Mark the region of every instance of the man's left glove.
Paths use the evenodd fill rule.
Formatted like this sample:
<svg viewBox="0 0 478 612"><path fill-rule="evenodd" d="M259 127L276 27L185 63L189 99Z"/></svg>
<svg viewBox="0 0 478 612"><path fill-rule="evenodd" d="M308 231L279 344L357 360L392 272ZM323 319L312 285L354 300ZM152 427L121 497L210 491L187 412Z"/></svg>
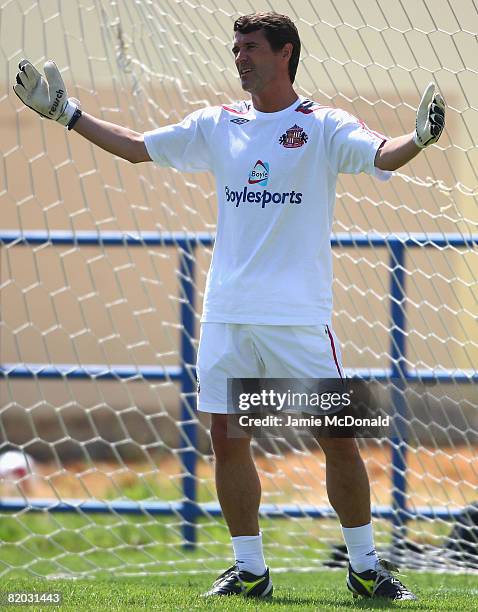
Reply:
<svg viewBox="0 0 478 612"><path fill-rule="evenodd" d="M24 59L19 64L19 71L16 77L16 83L13 87L16 94L24 104L45 118L56 121L70 129L81 114L79 101L73 98L68 98L67 90L57 66L53 61L47 61L44 65L45 79L29 61Z"/></svg>
<svg viewBox="0 0 478 612"><path fill-rule="evenodd" d="M416 129L413 138L415 144L422 149L436 142L440 137L443 131L445 124L445 102L442 96L437 92L435 92L435 85L432 81L428 86L422 97L417 113L416 122Z"/></svg>

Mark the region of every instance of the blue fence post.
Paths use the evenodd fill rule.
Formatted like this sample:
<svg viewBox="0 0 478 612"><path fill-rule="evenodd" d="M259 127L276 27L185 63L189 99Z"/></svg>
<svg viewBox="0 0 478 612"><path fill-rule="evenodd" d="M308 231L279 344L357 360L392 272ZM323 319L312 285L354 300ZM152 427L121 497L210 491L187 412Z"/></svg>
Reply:
<svg viewBox="0 0 478 612"><path fill-rule="evenodd" d="M391 399L393 415L393 428L391 441L392 447L392 487L391 504L393 513L392 522L392 530L393 546L401 549L406 533L407 511L407 480L406 476L407 460L407 442L408 436L407 405L404 394L407 377L406 359L406 321L405 302L406 298L405 285L405 245L396 238L390 242L390 257L391 279L390 289L391 303L390 308L391 328L391 345L390 349L391 361Z"/></svg>
<svg viewBox="0 0 478 612"><path fill-rule="evenodd" d="M196 476L197 452L197 427L195 419L196 397L195 369L196 353L193 341L195 336L195 291L194 282L195 274L194 245L191 241L186 239L179 244L180 269L179 273L181 306L180 310L181 330L181 361L182 365L181 384L181 422L180 426L181 442L180 457L184 471L182 479L183 499L181 515L183 519L182 531L184 549L195 549L197 536L196 521L198 514Z"/></svg>

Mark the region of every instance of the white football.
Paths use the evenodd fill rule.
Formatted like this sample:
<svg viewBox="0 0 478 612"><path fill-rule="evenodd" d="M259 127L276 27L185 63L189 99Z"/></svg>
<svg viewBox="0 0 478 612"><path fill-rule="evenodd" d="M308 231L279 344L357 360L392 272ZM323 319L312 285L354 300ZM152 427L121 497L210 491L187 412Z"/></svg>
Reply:
<svg viewBox="0 0 478 612"><path fill-rule="evenodd" d="M18 480L28 475L33 475L35 471L34 459L28 454L17 451L8 451L0 455L0 478L8 480Z"/></svg>

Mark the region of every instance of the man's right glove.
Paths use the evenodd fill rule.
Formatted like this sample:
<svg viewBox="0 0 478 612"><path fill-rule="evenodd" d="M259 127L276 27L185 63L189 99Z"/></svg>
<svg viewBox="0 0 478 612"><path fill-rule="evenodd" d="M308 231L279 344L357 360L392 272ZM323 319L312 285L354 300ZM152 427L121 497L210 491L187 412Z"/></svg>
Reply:
<svg viewBox="0 0 478 612"><path fill-rule="evenodd" d="M68 98L67 90L57 66L53 61L47 61L44 66L46 80L28 60L22 60L19 64L19 71L16 77L16 83L13 87L14 91L24 104L44 117L58 122L71 129L81 115L80 105L79 101L73 98Z"/></svg>
<svg viewBox="0 0 478 612"><path fill-rule="evenodd" d="M416 122L416 129L413 138L415 144L420 148L424 148L436 142L441 135L445 125L445 102L441 95L437 92L435 94L435 85L432 81L428 86L422 97L417 113Z"/></svg>

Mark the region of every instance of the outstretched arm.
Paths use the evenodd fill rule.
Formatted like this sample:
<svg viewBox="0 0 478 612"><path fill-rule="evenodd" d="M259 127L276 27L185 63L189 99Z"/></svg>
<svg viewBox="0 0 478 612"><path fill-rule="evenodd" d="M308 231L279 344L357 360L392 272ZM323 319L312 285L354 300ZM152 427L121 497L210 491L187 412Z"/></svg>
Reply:
<svg viewBox="0 0 478 612"><path fill-rule="evenodd" d="M96 118L86 113L82 113L82 115L72 128L76 132L94 144L115 155L134 163L138 163L148 161L152 161L145 146L143 134L115 124Z"/></svg>
<svg viewBox="0 0 478 612"><path fill-rule="evenodd" d="M412 133L384 141L377 151L374 164L378 168L382 170L391 171L396 170L407 163L417 155L421 149L415 144Z"/></svg>
<svg viewBox="0 0 478 612"><path fill-rule="evenodd" d="M59 122L70 130L74 130L94 144L111 153L134 163L146 161L151 161L145 146L142 134L121 126L98 119L81 111L79 100L69 97L64 83L56 64L50 60L44 64L45 79L28 60L22 60L19 65L19 70L14 87L14 91L24 104L45 118Z"/></svg>
<svg viewBox="0 0 478 612"><path fill-rule="evenodd" d="M404 165L416 156L421 150L437 141L441 135L445 124L445 102L440 94L436 92L434 83L430 83L422 98L417 113L416 128L414 133L402 136L385 141L378 150L375 159L375 166L382 170L394 171Z"/></svg>

